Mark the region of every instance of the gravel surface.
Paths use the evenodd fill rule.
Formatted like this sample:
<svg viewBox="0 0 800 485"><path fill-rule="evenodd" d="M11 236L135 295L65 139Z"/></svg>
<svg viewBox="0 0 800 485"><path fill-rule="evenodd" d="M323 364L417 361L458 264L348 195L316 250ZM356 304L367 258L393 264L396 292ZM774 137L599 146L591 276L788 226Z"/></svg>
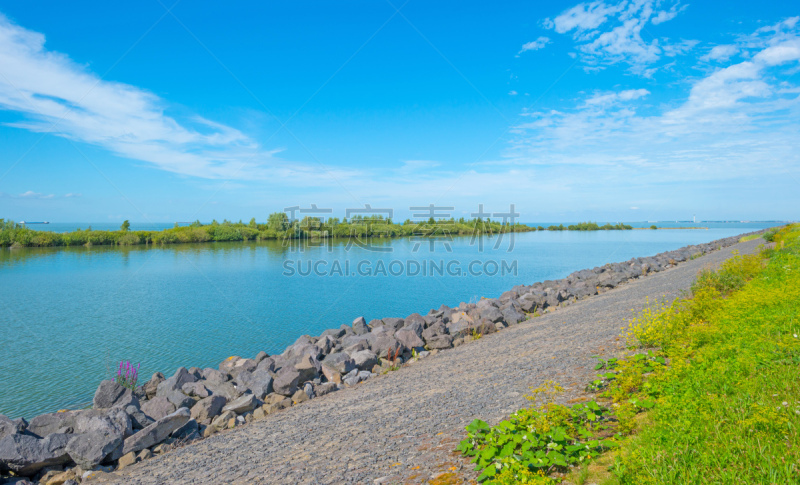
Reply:
<svg viewBox="0 0 800 485"><path fill-rule="evenodd" d="M580 395L585 384L595 375L593 355L612 354L621 347L620 331L635 310L642 309L647 298L675 298L688 288L700 268L718 264L729 257L734 250L748 254L764 241L757 239L725 248L667 270L634 281L553 312L420 361L361 384L276 413L248 425L230 430L100 478L102 482L137 484L252 483L297 484L372 483L421 483L442 472L454 472L465 481L475 479L470 464L451 451L464 435L464 426L477 417L494 424L528 403L523 395L550 378L568 388L564 400Z"/></svg>

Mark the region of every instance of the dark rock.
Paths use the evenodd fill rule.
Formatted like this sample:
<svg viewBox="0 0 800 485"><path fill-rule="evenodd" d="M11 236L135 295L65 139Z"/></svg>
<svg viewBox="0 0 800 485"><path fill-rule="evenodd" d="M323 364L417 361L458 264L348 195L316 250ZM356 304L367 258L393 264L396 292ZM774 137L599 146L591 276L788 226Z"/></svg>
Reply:
<svg viewBox="0 0 800 485"><path fill-rule="evenodd" d="M369 333L370 329L367 325L364 317L359 317L354 320L352 324L353 332L357 335L363 335Z"/></svg>
<svg viewBox="0 0 800 485"><path fill-rule="evenodd" d="M397 331L394 336L398 342L408 349L420 348L424 346L424 342L414 328L410 328L407 323L405 327Z"/></svg>
<svg viewBox="0 0 800 485"><path fill-rule="evenodd" d="M453 338L449 335L438 335L440 336L433 337L427 341L428 348L433 349L444 349L452 347L453 343Z"/></svg>
<svg viewBox="0 0 800 485"><path fill-rule="evenodd" d="M249 391L261 400L268 394L272 392L273 384L273 378L268 370L257 368L254 372L247 371L243 371L237 376L235 381L240 391Z"/></svg>
<svg viewBox="0 0 800 485"><path fill-rule="evenodd" d="M373 336L371 333L370 334L360 335L355 335L344 337L341 342L342 348L348 351L355 351L369 349L370 347L369 341Z"/></svg>
<svg viewBox="0 0 800 485"><path fill-rule="evenodd" d="M321 364L317 359L310 355L306 355L301 357L299 361L295 366L295 368L299 374L299 382L304 382L316 378L321 370Z"/></svg>
<svg viewBox="0 0 800 485"><path fill-rule="evenodd" d="M27 423L24 419L20 418L13 420L4 415L0 415L0 439L13 434L18 434L23 433L27 426Z"/></svg>
<svg viewBox="0 0 800 485"><path fill-rule="evenodd" d="M503 320L509 325L514 325L522 321L526 320L526 316L520 313L512 307L510 307L502 311Z"/></svg>
<svg viewBox="0 0 800 485"><path fill-rule="evenodd" d="M58 433L54 433L43 439L39 439L33 436L25 434L11 434L0 440L0 471L12 471L18 475L27 476L33 475L43 468L49 466L62 465L69 462L70 458L66 451L66 446L72 435Z"/></svg>
<svg viewBox="0 0 800 485"><path fill-rule="evenodd" d="M391 350L393 354L397 352L403 352L406 348L393 336L382 334L372 334L370 341L370 348L379 358L385 358Z"/></svg>
<svg viewBox="0 0 800 485"><path fill-rule="evenodd" d="M112 380L103 380L96 391L93 400L93 407L98 409L103 408L111 408L117 406L125 408L130 405L138 406L139 402L131 390L126 388Z"/></svg>
<svg viewBox="0 0 800 485"><path fill-rule="evenodd" d="M126 406L125 411L130 418L132 425L132 429L142 429L148 426L154 422L154 420L148 416L136 406L131 405L127 407Z"/></svg>
<svg viewBox="0 0 800 485"><path fill-rule="evenodd" d="M123 443L123 436L120 434L111 434L100 432L91 432L83 434L75 435L68 442L65 450L73 461L78 465L84 469L89 469L93 468L99 464Z"/></svg>
<svg viewBox="0 0 800 485"><path fill-rule="evenodd" d="M211 368L205 368L202 372L202 379L210 382L223 383L229 380L229 375L219 370Z"/></svg>
<svg viewBox="0 0 800 485"><path fill-rule="evenodd" d="M190 419L181 427L172 432L171 437L177 440L185 442L192 441L200 438L198 422L194 419Z"/></svg>
<svg viewBox="0 0 800 485"><path fill-rule="evenodd" d="M480 312L482 318L487 320L493 323L499 322L503 320L503 315L501 311L497 308L493 306L489 306Z"/></svg>
<svg viewBox="0 0 800 485"><path fill-rule="evenodd" d="M445 324L441 321L432 325L425 329L422 333L422 337L426 342L430 339L440 335L447 335L447 328Z"/></svg>
<svg viewBox="0 0 800 485"><path fill-rule="evenodd" d="M175 391L163 396L170 402L174 405L176 410L177 409L182 407L191 408L196 401L195 400L179 391Z"/></svg>
<svg viewBox="0 0 800 485"><path fill-rule="evenodd" d="M184 384L197 381L197 377L194 375L189 373L187 369L182 367L176 371L174 375L159 384L158 383L156 396L167 396L173 392L178 391L179 393Z"/></svg>
<svg viewBox="0 0 800 485"><path fill-rule="evenodd" d="M130 418L124 410L117 408L111 409L92 409L60 412L40 415L32 419L26 431L36 437L42 438L52 434L61 432L60 430L68 429L77 434L96 431L129 435L132 431L132 424Z"/></svg>
<svg viewBox="0 0 800 485"><path fill-rule="evenodd" d="M212 395L216 395L224 397L227 400L232 400L239 396L240 392L229 382L225 382L219 383L218 382L206 381L204 385L210 391Z"/></svg>
<svg viewBox="0 0 800 485"><path fill-rule="evenodd" d="M371 351L367 350L363 350L354 353L351 356L357 367L361 369L366 369L368 370L378 363L378 359L375 353Z"/></svg>
<svg viewBox="0 0 800 485"><path fill-rule="evenodd" d="M211 396L200 400L190 409L190 417L201 422L212 419L220 414L226 403L225 397L213 395Z"/></svg>
<svg viewBox="0 0 800 485"><path fill-rule="evenodd" d="M229 403L223 408L222 412L231 411L237 414L241 414L252 411L260 404L259 400L252 394L244 394L235 400Z"/></svg>
<svg viewBox="0 0 800 485"><path fill-rule="evenodd" d="M269 357L269 356L270 355L263 351L262 351L258 353L254 359L255 363L258 364L265 359Z"/></svg>
<svg viewBox="0 0 800 485"><path fill-rule="evenodd" d="M390 318L383 318L382 320L386 326L388 326L396 330L400 328L405 324L404 319L398 318L388 317Z"/></svg>
<svg viewBox="0 0 800 485"><path fill-rule="evenodd" d="M285 367L279 371L273 382L273 388L276 393L286 396L291 396L296 392L298 383L299 383L300 374L296 369L289 367Z"/></svg>
<svg viewBox="0 0 800 485"><path fill-rule="evenodd" d="M332 392L334 392L338 389L335 383L331 382L327 382L314 386L314 392L317 397L323 396Z"/></svg>
<svg viewBox="0 0 800 485"><path fill-rule="evenodd" d="M413 313L404 319L404 327L408 327L412 324L417 323L424 328L426 324L424 317L417 313Z"/></svg>
<svg viewBox="0 0 800 485"><path fill-rule="evenodd" d="M195 382L187 383L182 386L181 391L184 395L193 396L199 398L204 398L209 396L210 392L205 386L202 381L197 381Z"/></svg>
<svg viewBox="0 0 800 485"><path fill-rule="evenodd" d="M161 419L168 415L173 413L176 409L175 405L163 396L157 396L141 405L141 409L146 415L155 420Z"/></svg>
<svg viewBox="0 0 800 485"><path fill-rule="evenodd" d="M137 452L161 442L168 437L171 433L180 428L190 420L190 411L184 407L171 414L160 419L151 425L131 436L124 441L120 456L132 452Z"/></svg>

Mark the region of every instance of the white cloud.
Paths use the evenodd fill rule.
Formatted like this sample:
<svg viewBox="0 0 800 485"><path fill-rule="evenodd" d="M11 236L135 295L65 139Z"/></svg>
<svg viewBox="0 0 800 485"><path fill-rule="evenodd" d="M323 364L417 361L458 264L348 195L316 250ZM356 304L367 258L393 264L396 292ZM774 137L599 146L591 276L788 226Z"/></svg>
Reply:
<svg viewBox="0 0 800 485"><path fill-rule="evenodd" d="M54 194L44 194L35 192L30 190L25 192L18 195L17 197L21 198L32 199L51 199L55 197Z"/></svg>
<svg viewBox="0 0 800 485"><path fill-rule="evenodd" d="M508 94L512 96L516 96L518 93L518 92L514 90L510 90Z"/></svg>
<svg viewBox="0 0 800 485"><path fill-rule="evenodd" d="M663 55L674 56L684 53L693 48L697 42L689 40L671 42L668 38L645 40L642 36L642 32L648 24L657 25L675 18L685 7L676 2L662 2L658 0L624 0L617 3L608 3L601 1L580 4L567 10L552 20L545 20L544 26L562 34L571 33L580 53L589 70L594 70L604 65L623 62L629 64L633 72L646 77L651 76L655 69L648 67L657 62ZM660 9L662 3L672 3L669 9Z"/></svg>
<svg viewBox="0 0 800 485"><path fill-rule="evenodd" d="M543 48L552 41L549 38L544 36L540 36L535 40L524 44L518 54L528 51L533 51L538 50Z"/></svg>
<svg viewBox="0 0 800 485"><path fill-rule="evenodd" d="M104 148L119 156L146 162L159 169L183 175L206 178L265 178L275 174L275 151L264 150L255 142L234 128L198 117L180 121L166 114L168 104L156 95L135 86L101 79L63 54L46 49L44 35L16 25L0 13L0 64L3 74L0 78L0 108L21 113L24 119L7 125L38 132L45 132Z"/></svg>
<svg viewBox="0 0 800 485"><path fill-rule="evenodd" d="M705 55L699 59L707 61L709 60L726 61L739 52L739 48L734 45L725 44L727 45L719 45L715 46Z"/></svg>
<svg viewBox="0 0 800 485"><path fill-rule="evenodd" d="M629 210L638 210L639 208L640 207L633 206L629 208L631 209Z"/></svg>
<svg viewBox="0 0 800 485"><path fill-rule="evenodd" d="M640 99L650 94L642 89L594 93L577 102L575 109L524 113L529 121L516 128L516 139L507 153L507 163L516 166L530 165L550 168L556 173L579 168L584 179L613 180L627 187L653 182L686 184L701 181L719 182L754 177L783 182L800 175L800 87L792 83L791 73L800 67L800 37L797 32L788 32L785 22L767 38L759 37L761 46L748 54L749 60L718 69L693 82L686 97L671 107L667 106L653 114L650 106L646 115L640 113ZM753 46L754 39L746 39Z"/></svg>

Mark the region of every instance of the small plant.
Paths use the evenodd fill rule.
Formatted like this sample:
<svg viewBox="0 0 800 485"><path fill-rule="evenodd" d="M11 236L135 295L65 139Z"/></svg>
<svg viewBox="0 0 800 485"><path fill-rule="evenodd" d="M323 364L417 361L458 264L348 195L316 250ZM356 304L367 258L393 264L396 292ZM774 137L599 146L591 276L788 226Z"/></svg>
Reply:
<svg viewBox="0 0 800 485"><path fill-rule="evenodd" d="M138 373L140 368L140 364L138 364L134 367L129 361L121 361L119 365L118 371L114 381L126 388L133 390L135 389L138 379Z"/></svg>
<svg viewBox="0 0 800 485"><path fill-rule="evenodd" d="M659 228L654 224L655 225L651 225L650 228L651 230L655 230Z"/></svg>
<svg viewBox="0 0 800 485"><path fill-rule="evenodd" d="M400 350L399 347L393 351L390 347L387 353L387 359L391 364L388 370L393 371L398 370L400 366L397 362L400 354Z"/></svg>
<svg viewBox="0 0 800 485"><path fill-rule="evenodd" d="M473 331L471 335L472 339L475 340L480 339L482 336L483 335L476 330L478 329L473 329Z"/></svg>

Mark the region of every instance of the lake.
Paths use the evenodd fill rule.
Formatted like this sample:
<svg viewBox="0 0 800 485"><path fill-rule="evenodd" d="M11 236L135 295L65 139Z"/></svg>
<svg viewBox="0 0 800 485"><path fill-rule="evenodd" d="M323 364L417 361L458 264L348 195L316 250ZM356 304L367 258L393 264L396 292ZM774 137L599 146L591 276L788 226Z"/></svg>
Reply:
<svg viewBox="0 0 800 485"><path fill-rule="evenodd" d="M368 248L346 241L329 241L300 248L286 247L279 242L194 244L155 247L29 248L0 250L0 413L15 418L89 404L100 380L110 377L121 358L141 363L143 381L158 370L170 376L179 366L215 367L230 355L253 357L260 351L277 354L303 334L318 335L325 329L351 323L354 318L404 317L414 312L427 313L429 309L498 295L516 285L563 277L576 270L657 253L773 226L769 223L704 223L708 230L645 230L578 232L533 232L495 238L437 240L434 244L409 238L372 241Z"/></svg>

